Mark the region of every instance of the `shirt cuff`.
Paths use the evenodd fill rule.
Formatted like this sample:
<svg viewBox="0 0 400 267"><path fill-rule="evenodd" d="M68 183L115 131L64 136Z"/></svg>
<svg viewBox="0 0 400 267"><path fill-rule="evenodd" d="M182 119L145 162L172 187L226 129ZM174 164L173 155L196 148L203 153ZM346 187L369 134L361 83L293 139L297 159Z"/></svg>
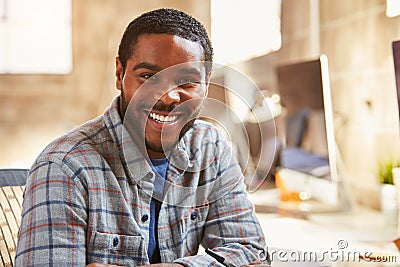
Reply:
<svg viewBox="0 0 400 267"><path fill-rule="evenodd" d="M269 257L265 257L265 250L259 250L259 255L258 259L253 259L253 262L249 262L249 258L235 257L234 259L229 257L226 258L226 264L223 264L217 261L217 259L207 254L204 254L180 258L174 261L175 263L179 263L187 267L210 266L214 267L239 266L248 265L256 261L260 261L264 264L270 264L268 258ZM220 251L216 253L220 256L224 256L225 253ZM243 256L245 255L240 255Z"/></svg>
<svg viewBox="0 0 400 267"><path fill-rule="evenodd" d="M212 257L208 255L198 255L194 256L190 256L182 258L180 258L174 261L174 263L179 263L187 267L209 266L212 267L225 267L225 266Z"/></svg>

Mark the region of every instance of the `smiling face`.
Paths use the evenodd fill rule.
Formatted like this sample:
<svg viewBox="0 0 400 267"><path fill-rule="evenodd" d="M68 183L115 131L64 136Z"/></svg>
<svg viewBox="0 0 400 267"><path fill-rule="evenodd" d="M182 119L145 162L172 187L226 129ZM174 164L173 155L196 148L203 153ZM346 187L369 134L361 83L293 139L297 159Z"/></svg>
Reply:
<svg viewBox="0 0 400 267"><path fill-rule="evenodd" d="M209 77L206 73L203 60L204 53L201 45L178 36L165 34L142 34L138 39L132 55L127 61L125 70L117 57L116 62L116 86L121 92L120 113L129 132L140 148L140 143L144 144L150 158L161 157L176 144L181 136L189 129L199 111L206 94Z"/></svg>

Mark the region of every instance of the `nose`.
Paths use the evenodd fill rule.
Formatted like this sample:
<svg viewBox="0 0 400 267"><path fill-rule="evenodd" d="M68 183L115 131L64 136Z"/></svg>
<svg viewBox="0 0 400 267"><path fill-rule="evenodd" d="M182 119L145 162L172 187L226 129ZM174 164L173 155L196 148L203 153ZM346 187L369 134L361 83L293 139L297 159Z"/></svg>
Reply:
<svg viewBox="0 0 400 267"><path fill-rule="evenodd" d="M168 105L175 103L180 103L181 101L181 96L179 90L180 89L170 89L161 96L159 100L165 104Z"/></svg>

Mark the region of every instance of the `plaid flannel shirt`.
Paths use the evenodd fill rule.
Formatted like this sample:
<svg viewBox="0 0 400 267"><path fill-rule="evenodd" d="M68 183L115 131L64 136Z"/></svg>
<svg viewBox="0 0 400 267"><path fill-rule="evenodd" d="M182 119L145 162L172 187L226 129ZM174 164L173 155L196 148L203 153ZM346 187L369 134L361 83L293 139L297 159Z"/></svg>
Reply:
<svg viewBox="0 0 400 267"><path fill-rule="evenodd" d="M44 149L31 168L25 190L22 217L17 248L16 266L83 266L92 262L131 266L149 264L147 249L149 230L150 201L153 195L153 186L159 178L126 132L118 111L118 97L104 114L57 139ZM157 229L161 262L178 262L186 266L224 266L208 254L198 255L199 245L211 249L235 267L264 259L266 253L263 233L253 211L253 206L247 199L240 169L236 161L232 160L230 148L210 124L198 121L190 131L182 138L169 159L169 164Z"/></svg>

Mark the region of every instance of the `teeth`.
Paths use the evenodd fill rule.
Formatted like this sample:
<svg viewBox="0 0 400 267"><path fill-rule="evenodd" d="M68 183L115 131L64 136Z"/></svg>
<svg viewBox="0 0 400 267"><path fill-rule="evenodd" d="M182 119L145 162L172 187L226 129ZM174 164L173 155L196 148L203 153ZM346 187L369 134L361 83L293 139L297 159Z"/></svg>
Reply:
<svg viewBox="0 0 400 267"><path fill-rule="evenodd" d="M162 123L171 122L175 121L177 118L177 116L166 116L153 113L150 113L149 115L152 119L157 120L157 121Z"/></svg>

